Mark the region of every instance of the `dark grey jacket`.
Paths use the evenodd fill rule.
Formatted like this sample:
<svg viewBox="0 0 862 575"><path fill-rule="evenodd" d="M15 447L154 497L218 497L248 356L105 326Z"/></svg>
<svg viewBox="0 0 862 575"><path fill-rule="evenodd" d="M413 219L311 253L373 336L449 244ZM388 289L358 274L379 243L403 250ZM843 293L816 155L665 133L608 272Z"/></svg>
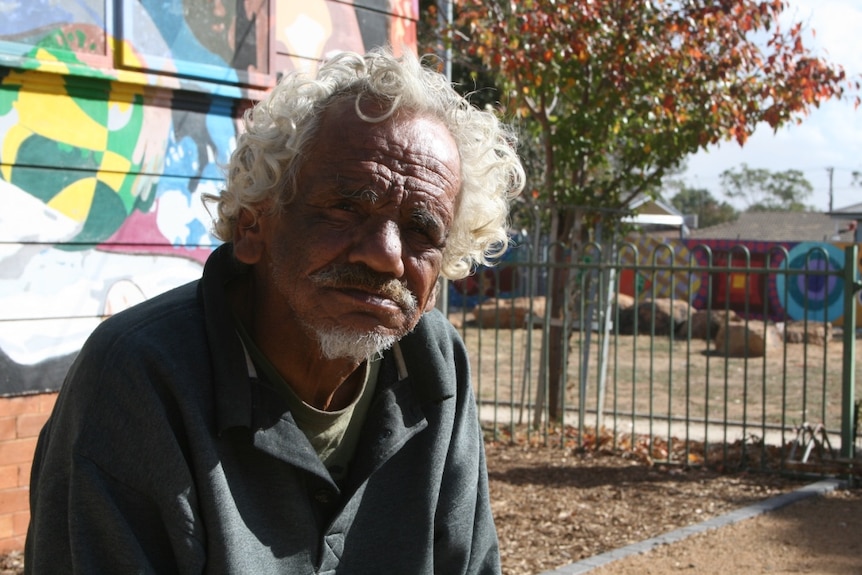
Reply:
<svg viewBox="0 0 862 575"><path fill-rule="evenodd" d="M235 271L229 245L211 255L201 280L176 289L107 320L92 334L67 377L54 411L39 440L31 478L31 522L26 545L26 570L38 574L192 573L283 574L337 573L381 575L499 573L498 544L489 505L482 437L469 381L468 361L462 341L440 313L426 313L414 332L399 343L410 376L397 382L393 359L386 353L377 390L349 474L341 486L335 484L277 394L250 376L224 297L223 285Z"/></svg>

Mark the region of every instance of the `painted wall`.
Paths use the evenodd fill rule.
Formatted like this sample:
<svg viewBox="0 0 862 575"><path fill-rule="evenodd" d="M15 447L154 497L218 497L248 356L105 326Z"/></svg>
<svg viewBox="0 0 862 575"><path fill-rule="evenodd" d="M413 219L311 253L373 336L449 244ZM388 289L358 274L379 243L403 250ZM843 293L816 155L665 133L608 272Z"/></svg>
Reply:
<svg viewBox="0 0 862 575"><path fill-rule="evenodd" d="M287 70L310 69L326 54L340 49L361 50L387 43L398 49L416 50L417 0L358 0L353 3L318 0L284 2L273 0L33 0L0 4L0 396L56 390L83 341L105 316L200 276L203 261L218 241L209 234L210 218L201 201L201 193L217 192L222 184L221 169L232 151L243 111Z"/></svg>
<svg viewBox="0 0 862 575"><path fill-rule="evenodd" d="M818 272L831 272L845 269L845 243L811 242L755 242L720 240L657 240L646 235L629 238L619 255L619 261L629 267L621 274L620 292L641 297L673 297L690 301L695 308L730 309L753 318L767 317L774 321L802 320L831 322L836 325L843 324L844 280L836 275L818 275ZM857 315L862 318L862 298L857 294ZM857 273L862 273L862 262L856 262ZM653 270L650 266L663 269Z"/></svg>

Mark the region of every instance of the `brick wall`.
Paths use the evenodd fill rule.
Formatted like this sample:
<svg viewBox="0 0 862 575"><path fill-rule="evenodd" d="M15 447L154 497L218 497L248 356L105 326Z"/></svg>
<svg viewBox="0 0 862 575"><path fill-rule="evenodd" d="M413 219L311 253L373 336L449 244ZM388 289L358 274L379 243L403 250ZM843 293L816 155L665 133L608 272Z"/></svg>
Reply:
<svg viewBox="0 0 862 575"><path fill-rule="evenodd" d="M29 518L29 480L32 461L38 434L51 412L57 397L56 393L5 398L0 398L0 552L4 552L23 549Z"/></svg>

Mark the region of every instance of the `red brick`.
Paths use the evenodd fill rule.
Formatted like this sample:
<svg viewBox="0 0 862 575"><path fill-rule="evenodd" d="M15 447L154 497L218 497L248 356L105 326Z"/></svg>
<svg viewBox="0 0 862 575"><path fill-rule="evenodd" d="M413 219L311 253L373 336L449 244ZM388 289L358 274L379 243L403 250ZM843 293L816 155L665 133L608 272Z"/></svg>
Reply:
<svg viewBox="0 0 862 575"><path fill-rule="evenodd" d="M46 413L38 413L36 414L22 414L17 417L17 437L21 438L38 436L38 435L50 415Z"/></svg>
<svg viewBox="0 0 862 575"><path fill-rule="evenodd" d="M38 396L39 400L39 412L42 413L50 414L56 402L58 395L58 391L53 393L42 394Z"/></svg>
<svg viewBox="0 0 862 575"><path fill-rule="evenodd" d="M0 514L8 514L29 510L29 489L23 488L14 488L16 489L0 490ZM2 538L2 532L0 532L0 538ZM11 516L10 518L10 527L11 525Z"/></svg>
<svg viewBox="0 0 862 575"><path fill-rule="evenodd" d="M17 425L17 416L9 416L7 417L0 417L0 440L7 440L17 438L17 433L16 429Z"/></svg>
<svg viewBox="0 0 862 575"><path fill-rule="evenodd" d="M37 440L33 437L0 442L0 464L24 463L28 464L32 462Z"/></svg>
<svg viewBox="0 0 862 575"><path fill-rule="evenodd" d="M5 539L14 536L14 522L12 513L0 513L0 539Z"/></svg>
<svg viewBox="0 0 862 575"><path fill-rule="evenodd" d="M10 465L4 465L0 466L0 489L5 489L19 487L20 475L20 466L16 464L12 464Z"/></svg>
<svg viewBox="0 0 862 575"><path fill-rule="evenodd" d="M0 539L0 553L7 553L13 551L21 551L24 549L24 545L26 536L22 535L3 539Z"/></svg>
<svg viewBox="0 0 862 575"><path fill-rule="evenodd" d="M18 487L28 487L30 482L32 462L26 462L18 465Z"/></svg>
<svg viewBox="0 0 862 575"><path fill-rule="evenodd" d="M29 527L30 513L29 511L24 511L13 514L13 531L14 535L25 535Z"/></svg>
<svg viewBox="0 0 862 575"><path fill-rule="evenodd" d="M15 416L24 413L37 413L41 410L43 401L39 395L21 396L16 397L0 398L0 417Z"/></svg>

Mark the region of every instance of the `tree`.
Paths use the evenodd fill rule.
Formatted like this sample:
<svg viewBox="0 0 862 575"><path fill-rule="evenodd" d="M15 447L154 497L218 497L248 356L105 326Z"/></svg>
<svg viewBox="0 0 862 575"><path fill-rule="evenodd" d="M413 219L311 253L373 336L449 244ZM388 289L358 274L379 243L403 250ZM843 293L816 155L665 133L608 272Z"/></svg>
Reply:
<svg viewBox="0 0 862 575"><path fill-rule="evenodd" d="M800 170L789 170L774 172L762 168L754 169L743 163L739 170L729 169L721 173L720 179L724 194L729 198L742 200L746 203L748 211L807 211L813 209L802 202L813 193L813 187Z"/></svg>
<svg viewBox="0 0 862 575"><path fill-rule="evenodd" d="M738 213L734 207L726 202L720 202L705 188L691 188L683 186L671 199L672 205L684 214L698 215L698 227L702 228L712 226L737 219Z"/></svg>
<svg viewBox="0 0 862 575"><path fill-rule="evenodd" d="M491 72L499 89L501 111L518 117L525 135L538 147L540 172L534 172L536 197L547 210L551 240L563 244L584 241L587 221L596 222L610 210L623 210L638 193L654 193L666 172L691 153L723 140L735 139L741 146L762 121L776 129L789 121L800 121L810 107L828 99L843 96L848 87L843 69L812 55L804 43L801 23L784 30L778 21L787 4L779 0L567 0L460 0L454 30L440 36L450 38L463 65ZM553 327L549 341L549 414L557 419L564 371L562 327ZM561 317L565 304L562 296L569 278L557 273L549 294L552 317ZM558 261L565 256L561 247L552 254Z"/></svg>

